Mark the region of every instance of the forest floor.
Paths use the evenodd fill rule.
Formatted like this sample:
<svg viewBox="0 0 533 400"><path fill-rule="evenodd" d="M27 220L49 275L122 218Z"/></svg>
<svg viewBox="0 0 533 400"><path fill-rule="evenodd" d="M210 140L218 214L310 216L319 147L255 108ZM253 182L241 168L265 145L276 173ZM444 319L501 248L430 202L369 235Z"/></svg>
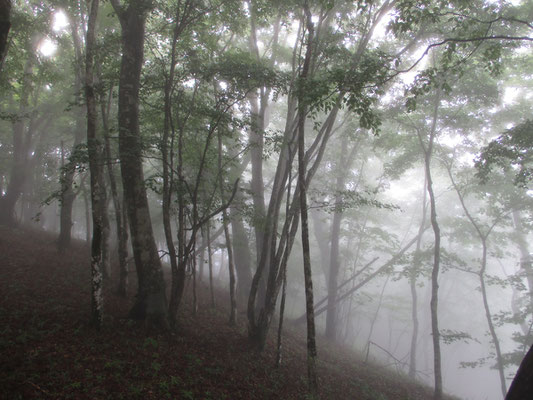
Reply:
<svg viewBox="0 0 533 400"><path fill-rule="evenodd" d="M306 366L305 335L292 328L284 336L282 367L274 368L275 344L273 337L262 354L255 353L248 344L244 314L236 327L229 327L227 309L219 304L215 309L210 308L206 288L200 290L199 311L193 316L190 303L185 302L180 312L177 332L162 334L148 331L144 325L124 318L132 301L133 291L126 299L115 295L109 286L105 291L105 321L102 330L96 331L88 325L90 306L90 278L88 249L84 242L74 242L71 250L59 256L55 246L55 234L0 227L0 399L221 399L306 399ZM353 353L319 339L319 357L318 368L321 399L381 400L419 400L432 398L432 391L398 374L365 363ZM225 292L218 292L218 303L227 302Z"/></svg>

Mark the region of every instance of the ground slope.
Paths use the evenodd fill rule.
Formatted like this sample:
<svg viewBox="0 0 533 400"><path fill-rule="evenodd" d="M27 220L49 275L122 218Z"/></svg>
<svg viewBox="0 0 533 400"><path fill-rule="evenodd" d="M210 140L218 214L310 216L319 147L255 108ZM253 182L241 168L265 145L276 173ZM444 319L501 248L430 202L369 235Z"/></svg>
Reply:
<svg viewBox="0 0 533 400"><path fill-rule="evenodd" d="M99 333L87 326L90 306L88 252L84 243L74 243L71 250L59 256L54 245L55 235L0 227L0 399L213 399L306 399L305 341L301 334L290 332L285 337L283 364L279 369L274 368L274 348L272 340L263 354L256 354L249 348L244 320L235 328L227 326L227 310L223 307L209 308L207 294L200 291L200 310L194 318L188 303L180 312L180 328L173 334L163 334L147 331L144 325L124 319L132 298L123 299L113 294L111 288L106 288L106 315L104 328ZM353 355L319 342L320 399L384 400L414 400L431 399L431 391L397 375L363 363ZM225 293L218 293L218 303L227 302Z"/></svg>

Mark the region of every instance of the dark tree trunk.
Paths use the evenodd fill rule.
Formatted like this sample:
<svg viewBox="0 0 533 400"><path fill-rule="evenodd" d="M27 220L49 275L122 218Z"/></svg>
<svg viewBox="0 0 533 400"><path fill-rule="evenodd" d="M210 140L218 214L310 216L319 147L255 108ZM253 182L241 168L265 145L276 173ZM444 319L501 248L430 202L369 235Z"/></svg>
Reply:
<svg viewBox="0 0 533 400"><path fill-rule="evenodd" d="M304 274L306 302L307 328L307 352L308 384L309 392L312 397L318 396L318 383L316 371L316 360L317 354L315 336L314 301L309 239L307 201L305 147L305 131L306 109L305 100L304 83L308 76L310 67L312 51L314 28L311 18L311 14L306 3L305 10L308 33L306 55L300 76L301 84L299 96L298 113L298 175L302 242Z"/></svg>
<svg viewBox="0 0 533 400"><path fill-rule="evenodd" d="M113 0L112 4L119 18L122 29L122 56L119 85L118 111L119 115L119 152L124 193L128 215L133 251L138 279L138 291L135 303L130 312L130 317L149 321L166 329L168 325L167 303L162 268L153 234L142 165L142 148L139 127L139 100L140 78L144 56L143 52L146 15L152 5L151 1L136 0L128 2L127 9L120 5L118 0Z"/></svg>
<svg viewBox="0 0 533 400"><path fill-rule="evenodd" d="M236 293L239 304L245 304L250 288L252 278L251 263L252 262L251 257L250 245L243 221L242 216L235 206L232 206L230 210L230 217L233 236L232 244L233 244L235 267L237 278L237 284ZM239 204L239 201L240 191L237 191L236 198L236 203Z"/></svg>
<svg viewBox="0 0 533 400"><path fill-rule="evenodd" d="M176 284L176 280L178 276L178 256L174 242L171 224L171 213L172 195L174 184L174 177L173 168L174 160L173 155L174 131L172 118L172 104L171 100L173 92L174 82L174 76L176 61L176 47L178 35L178 25L176 21L171 47L171 60L169 72L165 82L164 91L164 119L163 136L161 142L161 151L163 162L163 197L162 201L163 225L166 243L171 266L172 282L173 288ZM177 304L174 306L176 300L174 296L175 291L173 290L171 296L169 311L169 318L172 325L175 325L176 321ZM181 241L179 246L182 246Z"/></svg>
<svg viewBox="0 0 533 400"><path fill-rule="evenodd" d="M505 400L526 400L531 398L533 391L533 345L527 353L525 357L522 361L510 387Z"/></svg>
<svg viewBox="0 0 533 400"><path fill-rule="evenodd" d="M229 220L227 210L223 209L223 218L222 222L223 224L228 254L228 263L230 282L230 313L229 324L233 326L236 324L236 305L235 286L236 288L235 269L233 247L231 237L229 231ZM221 132L218 135L218 155L219 181L220 193L222 202L225 202L225 193L224 186L225 184L222 172L222 141Z"/></svg>
<svg viewBox="0 0 533 400"><path fill-rule="evenodd" d="M208 221L206 229L207 243L208 262L209 278L209 287L210 291L211 307L214 308L216 307L215 299L213 281L213 265L212 258L210 230L210 222Z"/></svg>
<svg viewBox="0 0 533 400"><path fill-rule="evenodd" d="M102 161L102 143L97 137L97 119L96 102L94 90L94 77L93 70L95 39L96 21L98 12L99 0L92 0L86 39L87 46L86 53L86 85L85 90L87 109L87 137L89 161L93 230L91 249L92 303L92 324L98 328L101 326L103 313L103 294L102 290L103 266L102 250L104 243L103 228L104 230L103 218L105 199L104 181Z"/></svg>
<svg viewBox="0 0 533 400"><path fill-rule="evenodd" d="M110 191L115 212L115 219L118 247L117 251L119 264L119 279L116 291L121 296L126 297L128 274L128 269L127 265L128 251L127 214L124 205L124 198L120 196L114 167L115 159L112 153L109 135L109 130L108 119L112 96L113 88L111 85L109 92L107 103L107 108L103 101L101 101L102 122L103 122L104 130L105 156L106 160L108 177L110 185Z"/></svg>

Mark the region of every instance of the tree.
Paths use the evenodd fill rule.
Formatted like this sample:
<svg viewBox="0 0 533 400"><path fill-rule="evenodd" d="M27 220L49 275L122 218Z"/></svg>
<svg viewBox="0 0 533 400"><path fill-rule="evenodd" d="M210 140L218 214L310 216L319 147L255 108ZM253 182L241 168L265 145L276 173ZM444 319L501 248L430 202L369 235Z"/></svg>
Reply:
<svg viewBox="0 0 533 400"><path fill-rule="evenodd" d="M75 56L74 65L75 70L74 94L75 97L73 109L75 114L74 137L71 154L67 163L63 165L60 180L61 187L60 192L60 232L57 241L58 250L62 252L70 246L71 239L72 219L72 212L77 193L73 187L75 175L77 168L82 162L80 158L82 140L84 135L83 122L82 104L80 100L82 93L82 83L85 79L85 71L83 71L83 59L84 53L78 31L79 27L78 19L74 13L70 14L71 22L71 34L74 47ZM83 16L79 19L83 21ZM86 30L83 26L82 31Z"/></svg>
<svg viewBox="0 0 533 400"><path fill-rule="evenodd" d="M533 346L531 346L528 352L522 361L505 398L505 400L524 400L528 398L533 391Z"/></svg>
<svg viewBox="0 0 533 400"><path fill-rule="evenodd" d="M141 0L130 1L127 5L121 5L119 0L112 0L111 3L119 19L122 30L122 57L119 84L118 114L119 124L119 151L125 202L127 208L134 256L138 280L138 291L135 303L130 312L130 317L145 320L165 328L168 327L167 304L162 268L154 239L144 180L142 161L142 148L139 125L139 95L141 70L143 65L145 28L147 14L153 6L151 1Z"/></svg>
<svg viewBox="0 0 533 400"><path fill-rule="evenodd" d="M104 184L103 165L103 148L102 143L97 136L97 116L96 97L94 91L94 57L96 22L99 4L99 0L92 0L87 30L86 49L85 93L87 108L87 136L90 176L93 231L91 247L92 317L92 324L99 329L102 323L103 313L103 289L102 285L104 268L103 258L104 234L103 236L104 225L103 220L106 200Z"/></svg>
<svg viewBox="0 0 533 400"><path fill-rule="evenodd" d="M318 396L318 383L316 369L316 359L317 355L315 333L314 302L313 286L309 240L306 177L305 146L305 124L307 112L307 102L305 88L309 74L312 56L312 51L314 44L314 25L307 1L304 7L305 23L305 28L307 32L307 39L305 56L302 68L299 77L298 110L298 176L300 205L303 260L305 287L307 326L307 349L308 381L309 391L312 397Z"/></svg>
<svg viewBox="0 0 533 400"><path fill-rule="evenodd" d="M507 389L505 378L505 371L500 342L497 335L493 321L493 319L488 300L485 280L486 276L488 249L487 241L490 234L501 219L502 215L497 215L492 223L487 226L484 226L474 218L466 204L464 190L462 191L456 182L453 175L451 165L445 165L453 187L457 194L464 212L470 222L474 228L482 246L482 254L480 266L478 274L485 312L488 326L496 354L496 363L499 374L500 383L502 395L505 396Z"/></svg>
<svg viewBox="0 0 533 400"><path fill-rule="evenodd" d="M533 122L527 119L526 121L508 130L489 143L481 152L476 161L477 175L484 183L488 182L492 170L496 166L506 171L513 171L515 175L514 180L515 185L526 188L533 177L532 162L533 137L532 133L533 127ZM533 390L531 384L533 380L533 346L523 359L506 396L506 400L516 400L526 398ZM525 266L523 262L520 263L523 267L528 268L527 261ZM515 223L519 222L516 218L515 213Z"/></svg>

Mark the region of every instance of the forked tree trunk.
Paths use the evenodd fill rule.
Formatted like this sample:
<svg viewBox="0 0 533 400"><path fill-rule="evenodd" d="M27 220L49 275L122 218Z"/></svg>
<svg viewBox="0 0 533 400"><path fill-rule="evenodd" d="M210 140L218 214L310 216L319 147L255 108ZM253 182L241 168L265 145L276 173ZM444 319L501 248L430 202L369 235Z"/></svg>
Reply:
<svg viewBox="0 0 533 400"><path fill-rule="evenodd" d="M130 317L149 321L165 329L168 329L168 318L166 294L162 268L153 234L142 165L142 149L139 125L139 100L140 78L144 55L144 40L146 16L152 5L152 1L135 0L129 1L127 7L121 6L119 0L112 0L112 5L120 20L122 31L122 56L119 85L118 113L119 117L119 152L124 193L128 215L133 250L138 280L138 291L135 303L130 312Z"/></svg>

